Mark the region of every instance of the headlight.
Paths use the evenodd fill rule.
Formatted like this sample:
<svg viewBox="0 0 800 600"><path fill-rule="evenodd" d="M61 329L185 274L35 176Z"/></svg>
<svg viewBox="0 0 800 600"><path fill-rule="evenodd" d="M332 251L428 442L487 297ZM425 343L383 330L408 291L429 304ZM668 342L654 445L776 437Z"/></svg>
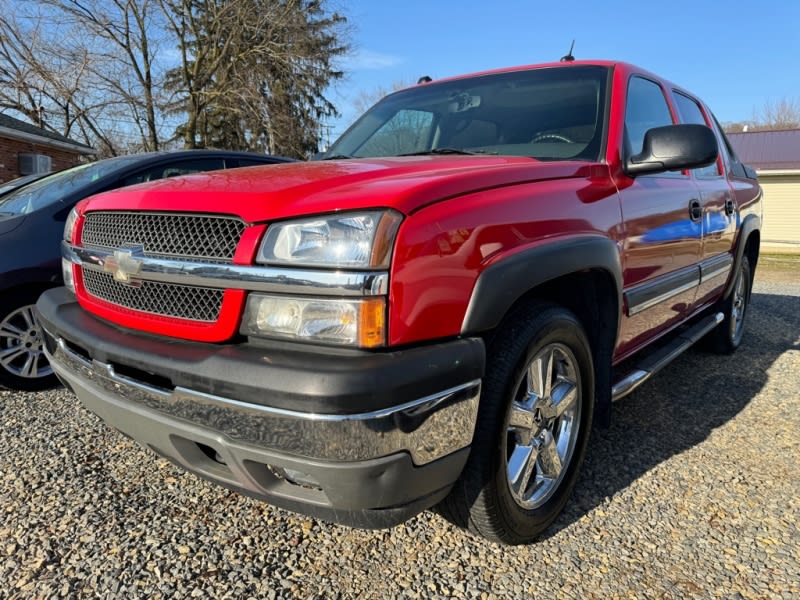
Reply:
<svg viewBox="0 0 800 600"><path fill-rule="evenodd" d="M305 219L272 224L268 229L257 256L257 262L266 264L342 268L388 268L393 241L402 217L394 211L380 211L355 212L326 215Z"/></svg>
<svg viewBox="0 0 800 600"><path fill-rule="evenodd" d="M72 239L74 227L79 215L77 208L73 207L69 213L65 223L63 237L64 240L72 244L73 239Z"/></svg>
<svg viewBox="0 0 800 600"><path fill-rule="evenodd" d="M371 348L385 345L385 298L376 298L352 300L348 299L306 298L257 294L249 294L241 330L243 334L250 335Z"/></svg>

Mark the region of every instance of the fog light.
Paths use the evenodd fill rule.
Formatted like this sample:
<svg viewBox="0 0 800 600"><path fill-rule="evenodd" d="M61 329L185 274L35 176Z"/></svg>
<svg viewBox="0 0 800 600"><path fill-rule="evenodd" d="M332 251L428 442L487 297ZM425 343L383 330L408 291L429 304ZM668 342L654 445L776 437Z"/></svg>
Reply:
<svg viewBox="0 0 800 600"><path fill-rule="evenodd" d="M379 298L354 300L277 296L251 294L248 299L241 331L245 335L273 337L303 341L355 346L368 348L382 346L385 342L385 299Z"/></svg>

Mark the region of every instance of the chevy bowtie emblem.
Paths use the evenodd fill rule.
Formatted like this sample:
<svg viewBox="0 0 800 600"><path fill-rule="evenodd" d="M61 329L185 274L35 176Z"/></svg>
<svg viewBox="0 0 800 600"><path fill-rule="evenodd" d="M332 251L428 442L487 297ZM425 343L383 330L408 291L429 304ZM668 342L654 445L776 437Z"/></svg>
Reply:
<svg viewBox="0 0 800 600"><path fill-rule="evenodd" d="M134 247L124 247L114 251L113 255L107 257L102 265L105 272L112 273L115 280L123 284L134 286L141 286L141 280L131 280L131 277L139 273L143 262L143 246L136 246Z"/></svg>

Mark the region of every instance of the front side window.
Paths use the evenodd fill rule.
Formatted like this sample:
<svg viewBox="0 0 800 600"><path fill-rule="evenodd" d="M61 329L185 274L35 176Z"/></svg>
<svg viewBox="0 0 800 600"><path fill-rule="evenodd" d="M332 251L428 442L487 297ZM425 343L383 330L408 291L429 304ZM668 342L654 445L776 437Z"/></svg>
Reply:
<svg viewBox="0 0 800 600"><path fill-rule="evenodd" d="M599 66L571 66L535 69L471 77L416 86L387 96L361 117L322 157L378 157L417 154L455 153L527 156L540 160L599 160L605 128L608 68Z"/></svg>
<svg viewBox="0 0 800 600"><path fill-rule="evenodd" d="M650 129L673 124L672 117L661 87L653 81L639 77L632 77L629 83L625 119L626 142L628 147L629 156L634 156L642 152L645 133Z"/></svg>

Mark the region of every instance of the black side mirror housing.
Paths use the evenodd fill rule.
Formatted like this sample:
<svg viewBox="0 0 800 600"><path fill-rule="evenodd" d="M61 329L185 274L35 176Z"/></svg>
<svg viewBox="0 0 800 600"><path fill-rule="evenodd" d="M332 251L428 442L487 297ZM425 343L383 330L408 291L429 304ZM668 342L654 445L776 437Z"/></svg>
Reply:
<svg viewBox="0 0 800 600"><path fill-rule="evenodd" d="M675 170L696 168L710 165L717 159L718 149L716 137L710 127L694 124L679 124L650 129L645 133L642 152L626 160L624 170L626 174L632 177L639 175Z"/></svg>

